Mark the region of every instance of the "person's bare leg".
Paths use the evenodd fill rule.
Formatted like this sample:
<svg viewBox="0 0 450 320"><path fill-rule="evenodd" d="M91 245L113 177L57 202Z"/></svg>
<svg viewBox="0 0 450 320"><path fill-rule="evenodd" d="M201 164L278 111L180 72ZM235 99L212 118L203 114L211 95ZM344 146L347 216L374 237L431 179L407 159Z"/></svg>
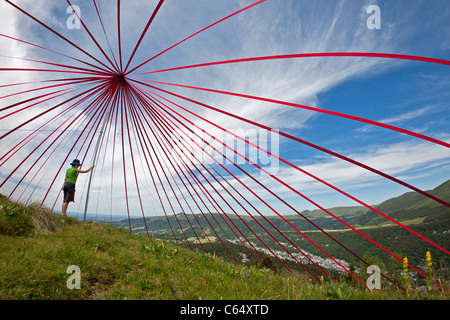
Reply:
<svg viewBox="0 0 450 320"><path fill-rule="evenodd" d="M62 214L64 216L66 216L66 214L68 206L69 203L67 202L63 202L62 209L61 215Z"/></svg>

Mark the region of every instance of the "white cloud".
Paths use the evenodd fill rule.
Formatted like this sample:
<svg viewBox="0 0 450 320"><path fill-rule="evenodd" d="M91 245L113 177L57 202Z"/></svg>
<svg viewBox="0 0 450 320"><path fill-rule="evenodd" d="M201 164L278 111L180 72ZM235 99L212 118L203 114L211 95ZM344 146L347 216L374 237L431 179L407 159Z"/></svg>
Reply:
<svg viewBox="0 0 450 320"><path fill-rule="evenodd" d="M436 112L436 107L434 106L427 106L414 110L408 111L404 113L387 118L379 120L378 121L378 122L387 124L391 124L415 119L421 116L426 114L428 115L433 112ZM374 129L374 127L370 125L366 125L357 129L357 131L362 132L368 132ZM419 130L417 129L416 128L415 132L419 133L419 131L426 131L426 129Z"/></svg>
<svg viewBox="0 0 450 320"><path fill-rule="evenodd" d="M381 123L386 123L386 124L404 121L406 120L410 120L418 117L428 112L434 108L430 106L426 106L417 110L410 111L400 115L385 119L380 120Z"/></svg>

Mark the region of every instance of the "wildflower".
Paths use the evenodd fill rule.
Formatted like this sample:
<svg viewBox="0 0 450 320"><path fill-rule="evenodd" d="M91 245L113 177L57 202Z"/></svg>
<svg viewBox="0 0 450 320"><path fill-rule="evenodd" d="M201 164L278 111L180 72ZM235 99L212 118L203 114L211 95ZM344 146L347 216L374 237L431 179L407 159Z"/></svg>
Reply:
<svg viewBox="0 0 450 320"><path fill-rule="evenodd" d="M432 267L432 263L431 254L429 250L426 254L426 259L428 268L430 269Z"/></svg>
<svg viewBox="0 0 450 320"><path fill-rule="evenodd" d="M404 272L403 276L406 281L408 278L408 260L406 256L403 260L403 274Z"/></svg>
<svg viewBox="0 0 450 320"><path fill-rule="evenodd" d="M324 277L322 275L320 278L321 280L322 285L324 282Z"/></svg>
<svg viewBox="0 0 450 320"><path fill-rule="evenodd" d="M409 296L409 292L408 275L408 260L406 256L403 260L403 276L405 287L405 292L407 296Z"/></svg>
<svg viewBox="0 0 450 320"><path fill-rule="evenodd" d="M429 250L426 254L426 260L428 268L428 272L427 287L428 292L431 294L432 290L432 285L431 287L433 280L433 272L431 254Z"/></svg>

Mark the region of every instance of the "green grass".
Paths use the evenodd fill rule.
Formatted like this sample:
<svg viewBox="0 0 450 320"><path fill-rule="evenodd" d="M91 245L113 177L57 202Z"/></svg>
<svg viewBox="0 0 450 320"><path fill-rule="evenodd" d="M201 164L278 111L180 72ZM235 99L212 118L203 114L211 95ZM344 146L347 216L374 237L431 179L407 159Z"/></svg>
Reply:
<svg viewBox="0 0 450 320"><path fill-rule="evenodd" d="M0 299L4 300L101 299L115 300L120 299L197 300L234 300L308 300L343 299L347 300L370 299L448 299L448 297L438 290L431 296L424 293L414 293L407 297L400 290L389 288L372 292L359 285L352 285L345 282L334 283L327 281L323 284L319 284L305 274L276 275L272 270L231 264L211 255L191 251L163 241L129 233L125 230L98 223L80 221L55 214L36 205L26 207L9 201L4 197L0 197ZM68 277L67 268L71 265L77 265L81 271L81 289L69 289L66 284Z"/></svg>

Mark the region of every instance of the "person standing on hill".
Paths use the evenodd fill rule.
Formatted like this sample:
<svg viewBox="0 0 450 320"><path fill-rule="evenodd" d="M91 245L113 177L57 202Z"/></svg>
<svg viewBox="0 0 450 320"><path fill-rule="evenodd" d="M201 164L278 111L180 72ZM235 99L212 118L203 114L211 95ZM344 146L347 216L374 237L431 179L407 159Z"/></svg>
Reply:
<svg viewBox="0 0 450 320"><path fill-rule="evenodd" d="M62 212L61 213L64 217L66 214L69 202L74 202L75 190L75 186L77 178L79 173L87 173L93 169L94 165L89 168L85 170L80 170L81 165L80 160L74 159L71 164L71 168L67 169L64 181L63 192L64 193L63 198Z"/></svg>

